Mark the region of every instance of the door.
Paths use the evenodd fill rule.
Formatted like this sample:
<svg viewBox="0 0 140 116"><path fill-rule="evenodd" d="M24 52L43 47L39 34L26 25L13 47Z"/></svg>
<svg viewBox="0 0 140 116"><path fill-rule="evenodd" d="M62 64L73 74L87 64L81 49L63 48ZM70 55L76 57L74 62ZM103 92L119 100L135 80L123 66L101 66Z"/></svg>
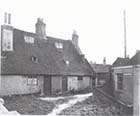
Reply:
<svg viewBox="0 0 140 116"><path fill-rule="evenodd" d="M96 78L94 77L92 77L92 87L93 89L96 85Z"/></svg>
<svg viewBox="0 0 140 116"><path fill-rule="evenodd" d="M67 91L67 77L62 77L62 89L63 93L65 91Z"/></svg>
<svg viewBox="0 0 140 116"><path fill-rule="evenodd" d="M44 76L44 94L51 94L51 76Z"/></svg>

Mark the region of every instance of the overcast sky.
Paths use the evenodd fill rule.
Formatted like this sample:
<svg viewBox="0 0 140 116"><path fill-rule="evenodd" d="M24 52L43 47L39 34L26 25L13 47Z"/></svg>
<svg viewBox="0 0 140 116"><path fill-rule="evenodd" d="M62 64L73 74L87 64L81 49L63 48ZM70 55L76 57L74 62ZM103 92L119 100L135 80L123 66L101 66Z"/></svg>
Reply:
<svg viewBox="0 0 140 116"><path fill-rule="evenodd" d="M97 63L102 63L104 57L106 57L107 63L112 64L114 60L118 57L124 57L124 35L123 28L124 30L123 21L123 10L126 9L126 17L127 39L127 54L131 57L134 55L137 49L140 49L140 0L0 0L0 24L4 24L4 12L11 13L12 17L12 25L16 28L27 31L31 32L35 32L35 24L38 17L44 18L44 22L46 23L46 31L47 35L64 39L70 39L74 28L79 36L79 45L82 51L85 55L87 59Z"/></svg>

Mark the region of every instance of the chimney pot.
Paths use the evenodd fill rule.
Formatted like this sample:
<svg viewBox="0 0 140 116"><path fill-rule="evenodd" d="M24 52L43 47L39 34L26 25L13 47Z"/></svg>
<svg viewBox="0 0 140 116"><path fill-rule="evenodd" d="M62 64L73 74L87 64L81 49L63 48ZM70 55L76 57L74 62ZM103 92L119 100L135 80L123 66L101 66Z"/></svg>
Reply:
<svg viewBox="0 0 140 116"><path fill-rule="evenodd" d="M74 30L72 36L72 42L76 45L78 45L78 40L79 36L77 35L76 30Z"/></svg>
<svg viewBox="0 0 140 116"><path fill-rule="evenodd" d="M8 17L8 24L11 24L11 14L9 12Z"/></svg>
<svg viewBox="0 0 140 116"><path fill-rule="evenodd" d="M106 57L104 57L103 62L104 66L106 63Z"/></svg>
<svg viewBox="0 0 140 116"><path fill-rule="evenodd" d="M5 12L4 17L4 23L7 24L7 12Z"/></svg>

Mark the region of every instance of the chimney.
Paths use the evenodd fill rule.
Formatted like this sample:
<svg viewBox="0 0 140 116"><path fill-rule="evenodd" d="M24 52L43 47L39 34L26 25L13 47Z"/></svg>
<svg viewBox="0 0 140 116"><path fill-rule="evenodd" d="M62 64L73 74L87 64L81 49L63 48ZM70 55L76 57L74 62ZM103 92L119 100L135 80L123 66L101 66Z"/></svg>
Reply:
<svg viewBox="0 0 140 116"><path fill-rule="evenodd" d="M4 18L4 24L9 25L11 24L11 14L6 12L5 11Z"/></svg>
<svg viewBox="0 0 140 116"><path fill-rule="evenodd" d="M44 36L46 39L46 25L43 21L43 19L39 18L37 19L37 23L35 24L36 28L36 34L41 35L39 36Z"/></svg>
<svg viewBox="0 0 140 116"><path fill-rule="evenodd" d="M7 24L7 12L5 12L4 17L4 23Z"/></svg>
<svg viewBox="0 0 140 116"><path fill-rule="evenodd" d="M77 34L75 30L74 29L72 36L72 42L76 45L78 45L78 40L79 36Z"/></svg>
<svg viewBox="0 0 140 116"><path fill-rule="evenodd" d="M13 31L14 29L12 25L11 27L11 14L6 12L4 14L4 25L1 26L1 41L2 39L1 43L2 51L13 51L14 50L13 45L14 47L13 36Z"/></svg>
<svg viewBox="0 0 140 116"><path fill-rule="evenodd" d="M106 63L106 57L104 57L103 62L104 66Z"/></svg>
<svg viewBox="0 0 140 116"><path fill-rule="evenodd" d="M8 23L10 26L11 22L11 14L9 12L8 17Z"/></svg>

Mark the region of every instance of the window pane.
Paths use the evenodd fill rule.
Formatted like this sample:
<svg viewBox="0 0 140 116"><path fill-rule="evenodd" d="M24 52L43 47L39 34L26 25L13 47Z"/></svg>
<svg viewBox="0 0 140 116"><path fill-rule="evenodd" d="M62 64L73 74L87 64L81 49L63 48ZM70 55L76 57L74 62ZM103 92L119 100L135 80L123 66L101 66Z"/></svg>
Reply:
<svg viewBox="0 0 140 116"><path fill-rule="evenodd" d="M28 78L27 80L27 84L32 84L32 78Z"/></svg>
<svg viewBox="0 0 140 116"><path fill-rule="evenodd" d="M121 90L123 89L123 75L124 74L120 73L118 74L117 75L117 84L118 82L117 86L118 84L118 89Z"/></svg>

